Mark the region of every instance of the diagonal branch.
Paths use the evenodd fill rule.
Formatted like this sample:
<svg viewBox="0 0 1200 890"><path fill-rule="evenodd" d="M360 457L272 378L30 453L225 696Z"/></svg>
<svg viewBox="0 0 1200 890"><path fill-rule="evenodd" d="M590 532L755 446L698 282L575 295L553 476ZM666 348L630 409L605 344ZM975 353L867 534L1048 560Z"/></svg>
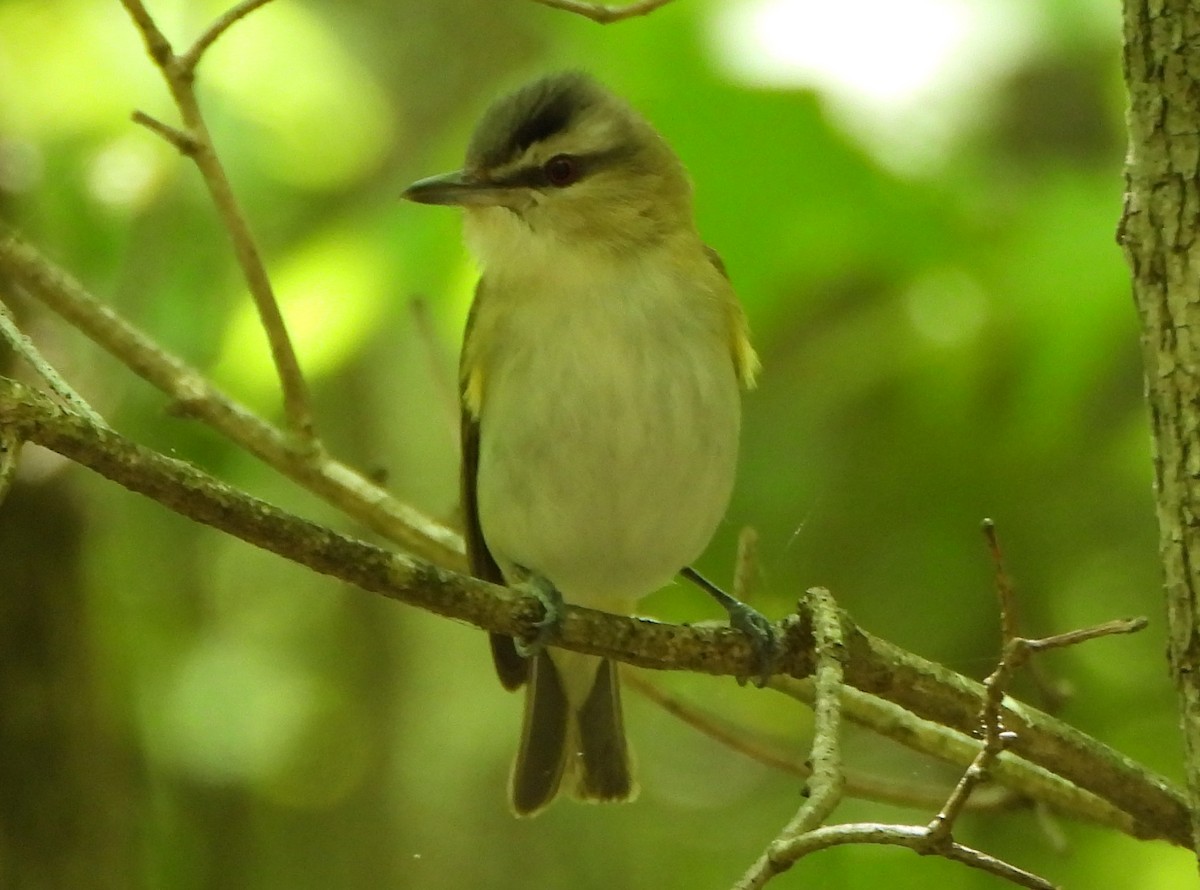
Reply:
<svg viewBox="0 0 1200 890"><path fill-rule="evenodd" d="M486 630L514 636L532 636L543 609L530 597L358 540L292 515L212 477L188 463L159 454L63 409L48 397L16 381L0 376L0 431L46 447L197 522L204 523L313 570L443 616L462 620ZM746 674L754 662L754 653L742 634L728 628L692 628L618 616L574 606L568 607L556 645L588 653L606 655L644 667L729 675ZM806 670L802 657L796 668Z"/></svg>
<svg viewBox="0 0 1200 890"><path fill-rule="evenodd" d="M812 775L811 766L796 757L784 741L758 737L745 727L672 693L640 672L622 673L622 685L636 691L675 718L717 742L773 770L806 780ZM900 807L934 809L944 803L945 793L933 785L882 778L864 771L845 768L845 797L885 803ZM842 711L845 718L884 735L902 725L908 733L916 732L917 721L905 712L878 699L843 687ZM977 790L967 806L973 811L998 811L1019 809L1027 803L1025 797L1006 788L996 787ZM1122 812L1110 808L1111 819L1104 821L1105 815L1091 805L1088 817L1121 831L1129 831L1129 820ZM863 719L862 708L865 701L868 707L888 708L886 719ZM960 747L957 755L944 758L956 763L969 759L969 752ZM800 680L773 677L772 683L812 684L811 679ZM803 699L809 704L814 698L810 696ZM1093 796L1089 804L1099 803Z"/></svg>
<svg viewBox="0 0 1200 890"><path fill-rule="evenodd" d="M541 607L508 591L344 536L297 518L224 485L186 463L167 458L65 411L49 398L7 378L0 378L0 428L56 451L187 516L213 526L311 568L384 595L500 633L524 637L541 616ZM1189 816L1182 794L1165 780L1078 730L1018 702L1005 702L1004 725L1018 735L1009 750L1039 768L1057 774L1129 814L1131 835L1188 843ZM747 639L733 629L682 627L569 607L557 645L650 668L735 676L748 674L755 660ZM862 631L840 610L846 684L882 697L922 718L967 734L975 730L984 698L983 686ZM797 617L783 623L787 650L779 665L780 673L803 678L812 673L814 644L811 621Z"/></svg>
<svg viewBox="0 0 1200 890"><path fill-rule="evenodd" d="M451 568L466 568L460 536L396 499L352 469L326 456L297 452L289 438L219 390L198 371L164 349L89 292L67 272L57 267L11 230L0 224L0 268L20 285L136 373L174 400L177 414L201 420L226 437L332 505L412 553Z"/></svg>
<svg viewBox="0 0 1200 890"><path fill-rule="evenodd" d="M267 1L249 0L230 10L213 24L184 56L177 56L140 0L120 0L142 36L151 57L163 76L182 119L183 130L176 130L138 111L133 118L166 139L196 165L215 205L222 224L229 233L234 251L258 312L281 385L287 426L298 446L311 453L320 453L321 447L315 436L307 386L258 247L216 152L194 90L195 69L204 51L236 21Z"/></svg>
<svg viewBox="0 0 1200 890"><path fill-rule="evenodd" d="M100 426L107 426L103 419L42 355L30 339L19 330L13 317L4 301L0 298L0 341L6 342L46 383L54 394L73 410L95 425Z"/></svg>

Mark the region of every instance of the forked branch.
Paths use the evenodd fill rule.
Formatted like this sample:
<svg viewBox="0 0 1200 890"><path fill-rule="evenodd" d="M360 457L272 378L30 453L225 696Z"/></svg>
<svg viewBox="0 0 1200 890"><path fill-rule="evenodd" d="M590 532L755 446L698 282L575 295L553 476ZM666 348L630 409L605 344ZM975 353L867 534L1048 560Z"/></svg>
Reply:
<svg viewBox="0 0 1200 890"><path fill-rule="evenodd" d="M177 55L141 0L121 0L143 38L149 54L164 78L182 120L182 128L173 127L142 112L135 112L132 119L161 137L194 162L205 183L224 227L229 233L234 251L258 312L281 386L284 411L293 446L299 454L318 457L322 450L316 437L307 386L259 249L215 149L194 90L195 71L205 51L238 20L271 0L246 0L219 17L183 55Z"/></svg>

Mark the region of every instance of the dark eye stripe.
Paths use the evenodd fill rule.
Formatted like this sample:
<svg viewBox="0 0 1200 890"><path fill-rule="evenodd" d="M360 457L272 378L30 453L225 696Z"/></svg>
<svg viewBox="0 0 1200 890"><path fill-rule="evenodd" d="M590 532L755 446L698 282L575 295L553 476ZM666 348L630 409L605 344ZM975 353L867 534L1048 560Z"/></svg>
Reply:
<svg viewBox="0 0 1200 890"><path fill-rule="evenodd" d="M583 180L597 171L618 162L629 153L628 149L619 147L601 151L574 155L570 156L577 166L576 182ZM541 189L556 188L548 178L543 165L520 168L494 180L495 184L500 186L525 187Z"/></svg>

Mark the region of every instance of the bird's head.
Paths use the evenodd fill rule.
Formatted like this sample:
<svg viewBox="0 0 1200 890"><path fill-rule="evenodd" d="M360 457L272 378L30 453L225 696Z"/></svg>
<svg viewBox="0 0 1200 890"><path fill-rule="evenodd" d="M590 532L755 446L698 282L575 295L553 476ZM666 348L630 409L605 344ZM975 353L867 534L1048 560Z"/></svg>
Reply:
<svg viewBox="0 0 1200 890"><path fill-rule="evenodd" d="M458 205L466 210L467 240L486 267L514 250L567 248L617 253L639 249L693 227L690 183L680 161L665 141L641 115L584 73L572 72L543 78L499 100L486 111L471 140L463 170L417 181L404 192L404 197L420 203Z"/></svg>

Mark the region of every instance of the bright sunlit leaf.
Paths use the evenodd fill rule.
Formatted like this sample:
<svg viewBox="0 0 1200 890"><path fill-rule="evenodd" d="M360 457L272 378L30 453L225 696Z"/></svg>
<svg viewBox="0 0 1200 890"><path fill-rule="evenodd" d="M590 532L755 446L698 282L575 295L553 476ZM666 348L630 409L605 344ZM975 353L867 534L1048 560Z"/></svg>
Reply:
<svg viewBox="0 0 1200 890"><path fill-rule="evenodd" d="M234 105L235 113L261 131L253 146L273 175L296 186L327 188L352 180L379 162L391 144L393 127L391 104L365 68L347 52L348 47L306 7L292 4L276 4L243 21L215 46L205 64L211 79Z"/></svg>
<svg viewBox="0 0 1200 890"><path fill-rule="evenodd" d="M828 96L834 114L887 163L907 167L943 156L961 118L978 106L981 93L1028 53L1033 41L1031 15L1018 4L956 0L914 0L902 3L881 0L844 4L805 0L746 0L720 6L710 22L710 36L719 63L737 80L751 85L817 88Z"/></svg>
<svg viewBox="0 0 1200 890"><path fill-rule="evenodd" d="M339 232L311 245L280 268L275 277L277 299L305 374L314 380L333 371L354 351L381 317L391 296L385 277L387 259L375 250L377 243L354 237L354 233ZM278 382L258 315L247 294L243 305L229 323L213 373L219 381L247 397L261 398L278 390Z"/></svg>

